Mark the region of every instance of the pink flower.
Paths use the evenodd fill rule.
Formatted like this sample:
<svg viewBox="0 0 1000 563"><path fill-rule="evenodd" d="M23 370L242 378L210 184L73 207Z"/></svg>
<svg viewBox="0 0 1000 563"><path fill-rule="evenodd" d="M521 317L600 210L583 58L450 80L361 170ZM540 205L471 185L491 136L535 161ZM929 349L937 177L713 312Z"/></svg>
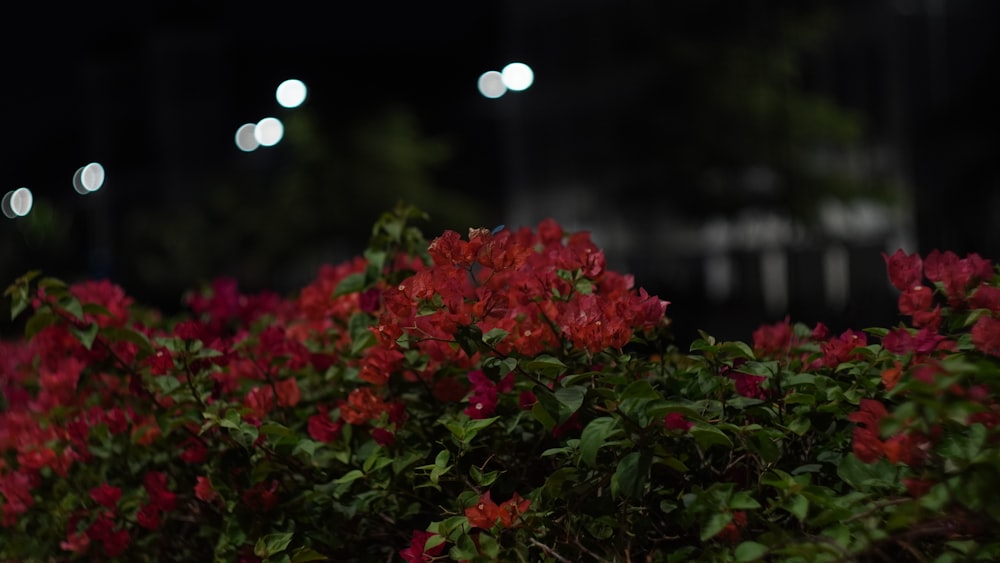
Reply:
<svg viewBox="0 0 1000 563"><path fill-rule="evenodd" d="M76 532L69 535L66 540L60 543L60 548L66 551L70 551L76 553L84 553L89 549L90 540L85 532Z"/></svg>
<svg viewBox="0 0 1000 563"><path fill-rule="evenodd" d="M432 561L434 557L440 554L445 547L444 543L439 544L429 549L424 550L428 539L436 535L430 532L417 530L413 532L409 547L400 551L400 555L407 563L423 563Z"/></svg>
<svg viewBox="0 0 1000 563"><path fill-rule="evenodd" d="M685 418L682 414L674 412L666 415L664 422L665 427L669 430L678 430L686 432L693 427L693 423Z"/></svg>

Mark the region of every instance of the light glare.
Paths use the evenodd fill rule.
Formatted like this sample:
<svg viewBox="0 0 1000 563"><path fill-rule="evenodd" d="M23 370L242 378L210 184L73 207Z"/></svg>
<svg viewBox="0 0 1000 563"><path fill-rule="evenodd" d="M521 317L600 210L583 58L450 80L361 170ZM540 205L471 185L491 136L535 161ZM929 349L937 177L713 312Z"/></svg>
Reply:
<svg viewBox="0 0 1000 563"><path fill-rule="evenodd" d="M528 65L518 62L507 64L502 70L501 77L504 85L509 89L513 91L522 91L528 88L532 85L534 77L533 71Z"/></svg>
<svg viewBox="0 0 1000 563"><path fill-rule="evenodd" d="M255 133L256 125L253 123L247 123L240 126L235 133L235 144L242 152L251 152L257 149L260 145L256 138Z"/></svg>
<svg viewBox="0 0 1000 563"><path fill-rule="evenodd" d="M13 193L12 191L8 191L3 197L0 201L0 210L6 218L12 219L17 216L13 212L10 205L10 200Z"/></svg>
<svg viewBox="0 0 1000 563"><path fill-rule="evenodd" d="M507 91L507 87L504 83L501 73L497 71L487 71L480 76L478 80L478 87L480 94L487 98L495 99L504 95Z"/></svg>
<svg viewBox="0 0 1000 563"><path fill-rule="evenodd" d="M96 162L92 162L81 168L80 181L81 187L88 192L95 192L102 188L105 178L105 171L102 165Z"/></svg>
<svg viewBox="0 0 1000 563"><path fill-rule="evenodd" d="M253 133L256 140L260 145L268 147L275 145L282 139L284 131L283 123L278 119L273 117L269 117L261 120L257 123Z"/></svg>
<svg viewBox="0 0 1000 563"><path fill-rule="evenodd" d="M11 192L8 204L11 212L14 216L26 216L31 210L33 203L33 196L31 191L25 186ZM5 215L7 205L5 205Z"/></svg>
<svg viewBox="0 0 1000 563"><path fill-rule="evenodd" d="M276 99L281 106L287 108L295 108L301 105L305 101L307 94L307 89L304 83L297 79L289 79L281 83L276 90Z"/></svg>

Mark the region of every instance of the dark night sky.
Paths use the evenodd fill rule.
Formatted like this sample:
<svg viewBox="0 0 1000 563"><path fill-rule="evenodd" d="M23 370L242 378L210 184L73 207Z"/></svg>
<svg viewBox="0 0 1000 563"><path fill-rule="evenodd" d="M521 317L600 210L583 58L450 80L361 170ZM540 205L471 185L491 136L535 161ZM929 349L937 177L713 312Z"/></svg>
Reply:
<svg viewBox="0 0 1000 563"><path fill-rule="evenodd" d="M2 126L0 140L0 194L22 186L65 209L55 230L77 243L69 253L35 253L23 220L0 219L0 274L8 279L33 266L64 277L105 273L126 280L129 264L105 264L88 253L94 238L120 242L117 227L131 211L193 196L214 178L232 171L267 173L269 154L241 154L232 143L238 125L280 112L273 98L274 89L284 78L301 78L311 89L306 105L324 128L344 117L398 102L414 110L423 134L448 137L455 155L437 179L472 194L491 193L499 214L508 185L526 180L524 189L569 183L567 171L610 193L616 178L635 172L638 194L667 201L694 193L683 185L663 187L672 154L660 151L658 126L667 131L686 110L667 107L655 127L643 122L646 103L663 103L688 88L654 51L665 33L687 33L700 24L706 37L725 45L735 29L741 40L766 44L778 14L800 5L793 1L642 2L552 1L391 3L227 2L124 3L20 4L6 8L0 41ZM898 157L900 179L914 188L916 229L923 253L936 246L1000 258L1000 176L996 171L998 117L993 80L1000 56L1000 2L989 0L827 0L845 17L829 45L801 73L806 87L863 116L867 141L889 147ZM505 128L518 99L492 101L479 97L474 85L479 74L518 59L536 66L536 84L522 99L520 129ZM82 198L71 189L73 171L92 160L105 164L108 179L103 191ZM701 18L689 26L684 17Z"/></svg>

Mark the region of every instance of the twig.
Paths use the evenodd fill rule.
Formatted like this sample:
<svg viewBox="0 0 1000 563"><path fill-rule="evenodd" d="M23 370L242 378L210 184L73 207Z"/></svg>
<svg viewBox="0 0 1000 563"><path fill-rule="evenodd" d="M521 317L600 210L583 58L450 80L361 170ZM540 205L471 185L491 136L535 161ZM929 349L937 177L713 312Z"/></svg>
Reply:
<svg viewBox="0 0 1000 563"><path fill-rule="evenodd" d="M566 563L572 563L572 561L560 555L551 548L535 539L533 537L528 541L533 545L539 548L547 554L551 556L561 562Z"/></svg>

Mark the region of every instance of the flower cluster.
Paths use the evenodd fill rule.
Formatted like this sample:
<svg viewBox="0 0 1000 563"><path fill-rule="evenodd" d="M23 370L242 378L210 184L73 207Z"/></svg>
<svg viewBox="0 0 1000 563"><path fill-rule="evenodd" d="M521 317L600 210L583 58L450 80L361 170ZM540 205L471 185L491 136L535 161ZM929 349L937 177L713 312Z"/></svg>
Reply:
<svg viewBox="0 0 1000 563"><path fill-rule="evenodd" d="M832 334L822 323L810 328L785 320L758 328L750 343L717 341L707 335L682 351L670 339L666 302L635 287L631 277L607 269L605 258L586 233L568 233L550 219L533 229L448 232L427 244L410 222L421 214L403 207L376 222L370 247L357 259L320 268L316 279L293 296L244 295L233 280L221 279L186 297L191 313L172 319L141 307L110 282L65 283L29 273L7 289L15 317L24 319L25 340L0 344L0 559L317 561L321 560L488 561L649 560L878 560L903 551L928 559L1000 558L1000 502L994 486L1000 464L1000 363L1000 288L991 262L937 251L923 258L899 252L885 256L890 281L899 291L900 325Z"/></svg>

